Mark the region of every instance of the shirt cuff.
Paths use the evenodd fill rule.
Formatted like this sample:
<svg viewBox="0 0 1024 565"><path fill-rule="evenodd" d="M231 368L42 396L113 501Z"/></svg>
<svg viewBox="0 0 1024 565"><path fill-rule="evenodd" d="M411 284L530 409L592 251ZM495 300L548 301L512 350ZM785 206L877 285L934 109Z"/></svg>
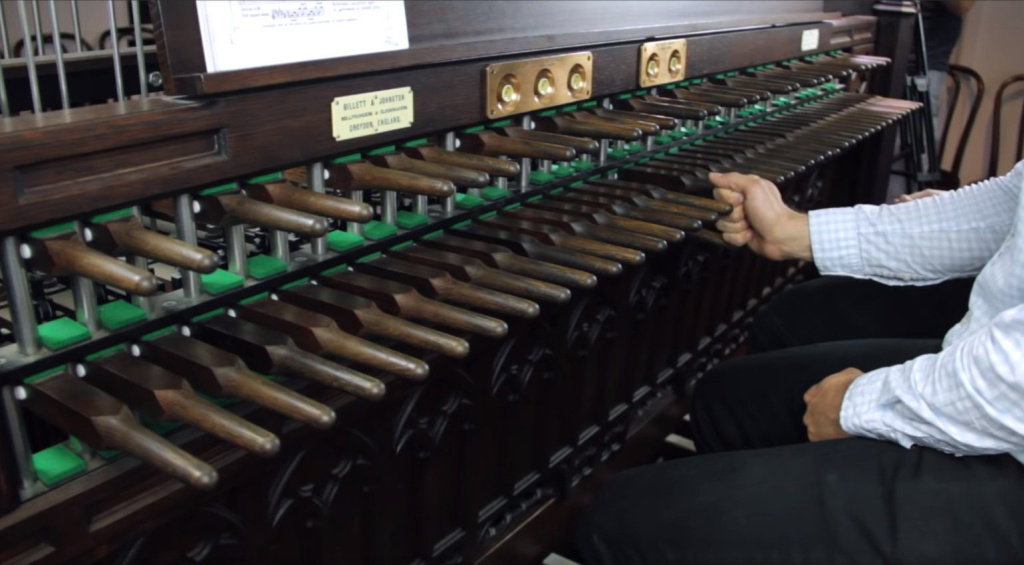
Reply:
<svg viewBox="0 0 1024 565"><path fill-rule="evenodd" d="M884 417L891 403L892 391L888 384L889 372L888 368L883 368L865 374L855 379L845 393L840 412L840 425L844 431L852 435L880 439L889 439L884 422Z"/></svg>
<svg viewBox="0 0 1024 565"><path fill-rule="evenodd" d="M857 211L853 208L834 208L809 212L809 227L812 251L815 264L822 274L859 274L864 270L860 249Z"/></svg>

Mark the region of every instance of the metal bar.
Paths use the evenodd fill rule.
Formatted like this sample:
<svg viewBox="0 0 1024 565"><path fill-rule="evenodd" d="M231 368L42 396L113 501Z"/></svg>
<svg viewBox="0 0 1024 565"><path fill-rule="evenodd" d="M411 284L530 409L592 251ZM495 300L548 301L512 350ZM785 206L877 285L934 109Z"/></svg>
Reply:
<svg viewBox="0 0 1024 565"><path fill-rule="evenodd" d="M36 473L31 461L32 453L22 417L21 409L16 394L25 397L28 390L22 387L12 387L8 386L2 388L2 399L5 424L10 433L11 449L19 477L19 490L23 499L29 496L36 484ZM18 389L17 394L14 388Z"/></svg>
<svg viewBox="0 0 1024 565"><path fill-rule="evenodd" d="M177 238L183 242L192 245L197 245L197 236L194 218L193 200L191 195L183 194L175 197L175 226ZM183 268L178 270L182 276L184 297L188 299L197 298L202 293L200 273Z"/></svg>
<svg viewBox="0 0 1024 565"><path fill-rule="evenodd" d="M456 135L454 131L446 133L444 137L443 146L445 150L452 151L456 151ZM447 214L453 213L455 209L455 200L454 195L450 197L445 197L442 202L443 211Z"/></svg>
<svg viewBox="0 0 1024 565"><path fill-rule="evenodd" d="M10 50L10 46L5 15L4 13L3 2L0 2L0 49L3 53L3 57L0 58L13 58L13 55Z"/></svg>
<svg viewBox="0 0 1024 565"><path fill-rule="evenodd" d="M114 0L108 0L108 9L112 48L117 95L119 102L124 101L124 92L121 62L115 15Z"/></svg>
<svg viewBox="0 0 1024 565"><path fill-rule="evenodd" d="M57 66L59 86L62 104L62 109L68 109L70 106L69 94L66 71L64 62L62 45L59 38L59 22L57 14L57 7L56 0L49 0L51 19L54 41L55 43L54 48Z"/></svg>
<svg viewBox="0 0 1024 565"><path fill-rule="evenodd" d="M521 168L519 176L519 191L524 192L529 189L531 166L531 158L521 158L520 163ZM528 115L521 118L521 127L525 130L532 130L533 128L532 118Z"/></svg>
<svg viewBox="0 0 1024 565"><path fill-rule="evenodd" d="M135 45L139 76L140 94L142 98L148 97L148 83L145 63L140 16L140 7L139 0L132 0L131 3L134 27Z"/></svg>
<svg viewBox="0 0 1024 565"><path fill-rule="evenodd" d="M96 331L99 327L96 293L94 282L86 278L77 275L72 277L72 290L75 306L77 321L87 327L91 331ZM83 226L81 221L75 221L74 224L75 231L81 236L83 236Z"/></svg>
<svg viewBox="0 0 1024 565"><path fill-rule="evenodd" d="M22 263L20 255L19 242L16 236L8 236L3 238L2 247L0 254L3 278L8 300L9 309L12 320L14 338L18 345L20 352L24 355L31 355L36 353L39 348L36 320L26 273Z"/></svg>
<svg viewBox="0 0 1024 565"><path fill-rule="evenodd" d="M395 191L385 190L381 192L381 221L386 224L395 226L397 217L397 195Z"/></svg>
<svg viewBox="0 0 1024 565"><path fill-rule="evenodd" d="M0 65L0 117L8 117L10 114L10 108L7 93L6 85L3 72L2 65Z"/></svg>
<svg viewBox="0 0 1024 565"><path fill-rule="evenodd" d="M33 0L32 4L33 18L36 32L35 37L36 39L35 44L37 47L38 55L42 57L45 53L45 45L39 7L39 0ZM26 42L26 49L28 46Z"/></svg>
<svg viewBox="0 0 1024 565"><path fill-rule="evenodd" d="M235 225L225 229L225 234L227 245L228 266L230 271L245 278L248 274L247 263L247 249L245 241L245 233L243 225Z"/></svg>
<svg viewBox="0 0 1024 565"><path fill-rule="evenodd" d="M19 0L18 6L19 12L19 17L25 40L25 49L33 107L34 113L40 113L42 110L38 77L30 31L27 13L25 8L26 0Z"/></svg>
<svg viewBox="0 0 1024 565"><path fill-rule="evenodd" d="M316 193L326 194L326 188L324 174L324 164L320 160L307 166L307 175L309 179L309 189ZM311 239L311 251L316 255L324 255L328 249L326 237L322 236Z"/></svg>
<svg viewBox="0 0 1024 565"><path fill-rule="evenodd" d="M290 263L290 253L288 232L280 230L271 230L270 234L271 252L272 256L286 263Z"/></svg>
<svg viewBox="0 0 1024 565"><path fill-rule="evenodd" d="M415 195L414 200L413 211L417 214L428 216L428 197L424 195Z"/></svg>
<svg viewBox="0 0 1024 565"><path fill-rule="evenodd" d="M346 232L362 236L364 232L364 226L360 223L351 221L347 221ZM364 202L364 191L360 190L349 192L349 197L356 202Z"/></svg>
<svg viewBox="0 0 1024 565"><path fill-rule="evenodd" d="M71 8L74 34L77 52L81 53L83 49L80 18L78 10L78 0L71 0Z"/></svg>
<svg viewBox="0 0 1024 565"><path fill-rule="evenodd" d="M131 261L133 265L145 271L149 269L148 260L144 257L136 255L131 257ZM146 297L132 294L131 297L133 304L147 311L149 302ZM132 215L140 221L141 224L144 220L140 206L132 206Z"/></svg>

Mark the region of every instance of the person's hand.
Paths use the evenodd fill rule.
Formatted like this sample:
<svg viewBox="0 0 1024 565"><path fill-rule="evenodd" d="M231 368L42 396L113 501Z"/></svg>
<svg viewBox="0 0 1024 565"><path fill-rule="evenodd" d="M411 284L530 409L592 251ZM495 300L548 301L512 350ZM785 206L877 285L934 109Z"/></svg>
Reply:
<svg viewBox="0 0 1024 565"><path fill-rule="evenodd" d="M809 440L813 442L832 439L837 439L851 436L840 426L840 415L844 397L848 389L855 379L861 376L863 372L855 368L848 368L837 373L832 374L808 389L805 393L803 398L807 406L803 419L803 423L807 428Z"/></svg>
<svg viewBox="0 0 1024 565"><path fill-rule="evenodd" d="M772 260L795 259L811 260L812 256L808 219L807 215L792 210L784 203L777 187L772 183L757 176L734 173L711 173L708 178L715 186L714 197L733 205L733 212L716 222L716 227L722 232L724 241L736 246L748 246L756 253Z"/></svg>
<svg viewBox="0 0 1024 565"><path fill-rule="evenodd" d="M894 203L902 203L943 194L947 191L932 189L926 189L913 193L899 195L894 201Z"/></svg>

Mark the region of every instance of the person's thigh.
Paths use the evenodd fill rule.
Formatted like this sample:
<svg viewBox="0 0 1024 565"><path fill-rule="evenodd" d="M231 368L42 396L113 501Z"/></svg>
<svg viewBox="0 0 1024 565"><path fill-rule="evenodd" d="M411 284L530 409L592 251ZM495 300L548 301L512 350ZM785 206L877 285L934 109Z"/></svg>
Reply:
<svg viewBox="0 0 1024 565"><path fill-rule="evenodd" d="M845 277L825 276L803 283L785 291L771 301L755 318L751 328L750 344L751 352L761 352L825 342L862 339L941 339L966 313L973 279L959 279L928 286L889 286L873 281Z"/></svg>
<svg viewBox="0 0 1024 565"><path fill-rule="evenodd" d="M903 565L980 564L1024 563L1024 467L1009 455L959 458L925 448L906 449L891 443L857 438L693 457L632 470L611 478L582 517L577 534L577 546L586 565L756 564L898 563Z"/></svg>
<svg viewBox="0 0 1024 565"><path fill-rule="evenodd" d="M921 355L940 351L941 343L938 339L924 340L875 339L823 343L734 358L715 367L696 383L690 413L696 447L702 453L778 446L808 441L802 419L806 406L802 398L807 389L829 375L850 367L857 368L865 372L902 363Z"/></svg>

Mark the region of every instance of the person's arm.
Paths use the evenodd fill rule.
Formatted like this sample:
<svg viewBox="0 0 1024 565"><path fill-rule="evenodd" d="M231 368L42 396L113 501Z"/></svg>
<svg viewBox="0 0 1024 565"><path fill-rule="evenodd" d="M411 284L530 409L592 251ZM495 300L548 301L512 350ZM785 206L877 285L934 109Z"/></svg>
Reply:
<svg viewBox="0 0 1024 565"><path fill-rule="evenodd" d="M1003 311L984 329L937 354L925 355L899 365L870 372L854 380L844 396L839 417L842 429L851 434L896 442L906 447L920 445L959 455L980 455L1002 453L1024 454L1024 304Z"/></svg>
<svg viewBox="0 0 1024 565"><path fill-rule="evenodd" d="M839 274L872 279L891 284L931 284L946 279L976 274L1008 234L1024 180L1024 163L1020 163L1008 175L983 181L946 194L896 205L873 206L869 205L813 211L809 215L796 212L786 207L774 185L756 177L737 174L713 174L710 178L716 185L716 197L734 205L734 212L717 224L727 242L737 246L748 245L756 252L771 259L813 259L822 274Z"/></svg>

